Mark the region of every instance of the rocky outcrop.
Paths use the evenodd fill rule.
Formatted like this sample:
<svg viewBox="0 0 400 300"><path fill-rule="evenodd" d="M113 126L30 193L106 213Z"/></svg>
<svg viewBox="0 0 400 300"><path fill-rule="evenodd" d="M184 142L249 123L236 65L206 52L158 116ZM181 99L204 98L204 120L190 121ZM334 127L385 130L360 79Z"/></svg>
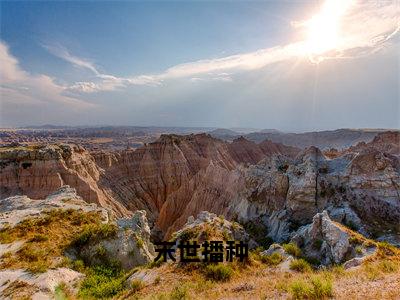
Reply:
<svg viewBox="0 0 400 300"><path fill-rule="evenodd" d="M103 263L106 261L118 261L124 269L129 269L135 266L146 264L154 259L154 247L150 240L150 228L147 220L145 211L137 211L129 218L116 219L108 209L101 208L94 204L89 204L76 194L76 190L68 186L64 186L43 200L33 200L25 196L17 196L4 199L0 203L0 228L11 227L29 218L34 218L45 215L52 210L78 210L86 213L95 212L100 216L100 221L109 226L107 237L97 236L92 239L78 240L70 245L66 252L69 257L73 259L82 258L89 264ZM1 245L0 250L0 254L11 251L15 252L22 246L21 241L17 241L13 244Z"/></svg>
<svg viewBox="0 0 400 300"><path fill-rule="evenodd" d="M128 216L137 210L145 210L150 224L160 238L167 237L184 225L187 218L204 210L224 215L228 219L237 219L244 223L251 221L267 228L269 236L277 241L285 241L292 231L311 222L314 215L327 208L337 221L356 226L366 234L380 235L399 232L400 202L399 155L385 150L394 150L397 133L387 133L378 136L370 144L374 146L343 153L330 159L326 158L317 147L309 147L294 157L298 150L268 141L258 144L239 138L229 144L205 134L183 136L173 135L163 135L156 141L135 150L109 152L99 151L90 153L78 146L51 146L35 148L24 147L1 150L1 174L0 187L2 195L25 193L34 200L46 192L52 192L64 184L70 184L86 201L97 203L114 211L117 216ZM346 218L334 212L346 207Z"/></svg>
<svg viewBox="0 0 400 300"><path fill-rule="evenodd" d="M105 223L109 222L110 216L110 212L106 209L99 207L95 204L85 202L82 198L78 196L76 190L68 186L63 186L43 200L35 200L31 199L26 196L16 196L7 198L0 201L0 229L6 226L13 226L28 218L37 217L43 214L44 212L55 209L60 209L69 210L67 209L81 210L85 212L96 212L100 214L103 222Z"/></svg>
<svg viewBox="0 0 400 300"><path fill-rule="evenodd" d="M400 131L388 131L377 134L372 141L368 142L361 142L356 145L351 147L344 151L346 153L357 152L370 148L369 149L373 148L379 151L384 152L395 155L399 155L400 151Z"/></svg>
<svg viewBox="0 0 400 300"><path fill-rule="evenodd" d="M22 147L12 148L0 151L0 192L1 198L17 195L26 195L32 199L42 199L64 185L69 185L75 188L80 196L88 202L96 203L104 207L110 208L120 215L128 214L127 210L117 202L113 201L99 188L98 183L102 171L97 166L91 155L82 147L74 145L61 144L63 145L52 145L32 147Z"/></svg>
<svg viewBox="0 0 400 300"><path fill-rule="evenodd" d="M41 274L33 274L23 270L0 270L0 297L3 299L40 299L47 300L54 299L55 288L61 284L65 284L72 290L76 290L74 287L78 282L84 278L83 274L67 268L56 268L58 269L53 269Z"/></svg>
<svg viewBox="0 0 400 300"><path fill-rule="evenodd" d="M89 264L93 265L116 261L119 262L124 269L129 270L136 266L143 265L153 261L155 253L153 244L150 241L150 229L147 220L145 211L136 211L130 219L118 219L116 222L117 228L115 234L109 238L91 241L83 246L74 248L68 250L69 255L73 258L81 258Z"/></svg>
<svg viewBox="0 0 400 300"><path fill-rule="evenodd" d="M323 265L338 264L350 259L356 256L355 248L352 241L350 232L344 227L339 224L332 221L326 211L324 211L315 215L312 223L300 228L294 235L291 240L304 250L303 251L308 257L319 260Z"/></svg>
<svg viewBox="0 0 400 300"><path fill-rule="evenodd" d="M177 242L191 240L196 240L200 242L213 240L228 241L228 240L241 241L248 243L250 248L254 248L256 244L250 237L241 225L235 222L231 222L222 217L218 217L217 215L206 211L201 211L198 215L196 219L192 216L189 217L186 223L183 227L172 235L172 239Z"/></svg>
<svg viewBox="0 0 400 300"><path fill-rule="evenodd" d="M400 179L399 156L386 153L373 148L354 153L345 154L329 160L316 147L311 147L298 155L295 159L274 155L249 168L243 172L245 187L237 199L233 199L231 208L241 221L246 222L251 221L257 225L261 223L267 228L269 237L278 242L286 241L293 230L312 221L315 214L327 209L335 220L366 235L375 237L384 236L390 240L397 240L400 235Z"/></svg>
<svg viewBox="0 0 400 300"><path fill-rule="evenodd" d="M306 250L307 254L312 257L317 256L324 264L335 263L341 263L350 249L349 235L338 226L331 221L325 210L323 213L315 215L312 224L302 228L298 231L292 239L292 242L294 242Z"/></svg>

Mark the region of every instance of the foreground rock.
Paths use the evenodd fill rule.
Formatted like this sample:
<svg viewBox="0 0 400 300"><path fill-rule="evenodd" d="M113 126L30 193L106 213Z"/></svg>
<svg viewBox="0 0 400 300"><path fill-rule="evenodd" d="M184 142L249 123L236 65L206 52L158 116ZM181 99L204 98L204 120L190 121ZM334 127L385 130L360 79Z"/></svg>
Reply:
<svg viewBox="0 0 400 300"><path fill-rule="evenodd" d="M83 274L67 268L57 268L59 269L48 270L47 272L40 274L32 274L22 270L0 270L0 295L2 299L54 299L54 292L59 285L64 284L68 286L72 291L76 291L76 287L78 283L84 276Z"/></svg>
<svg viewBox="0 0 400 300"><path fill-rule="evenodd" d="M359 238L358 240L352 236L350 231L348 229L341 225L332 221L326 211L324 211L315 215L311 224L302 227L296 232L291 240L293 242L302 248L304 254L308 257L319 261L323 265L339 264L358 256L356 255L362 256L365 251L371 251L367 244L361 244L363 241ZM355 249L357 245L360 247L357 254L356 249ZM365 247L369 248L364 250Z"/></svg>
<svg viewBox="0 0 400 300"><path fill-rule="evenodd" d="M62 209L66 210L68 209L81 210L85 212L96 212L100 214L104 223L109 222L110 212L106 209L99 207L95 204L85 202L82 198L78 196L76 190L67 185L61 187L52 194L48 196L43 200L35 200L31 199L26 196L16 196L7 198L0 201L0 229L5 226L13 226L28 218L37 217L43 214L44 212L55 209Z"/></svg>
<svg viewBox="0 0 400 300"><path fill-rule="evenodd" d="M99 208L94 204L89 204L84 201L76 194L76 190L65 185L44 200L33 200L25 196L18 196L5 199L0 202L0 223L2 231L1 241L8 242L0 245L0 298L11 299L17 299L31 296L35 299L52 299L57 286L64 282L69 290L73 290L84 275L61 265L71 266L65 256L73 260L83 259L87 266L100 264L116 263L127 270L137 266L146 264L154 259L154 248L150 240L150 230L147 220L145 211L137 211L129 218L115 220L111 212L104 208ZM30 236L24 228L19 226L31 226L33 232ZM30 269L34 263L41 262L40 269ZM17 234L13 233L13 229L22 230ZM75 235L71 235L68 229L74 230ZM22 264L18 262L25 259ZM52 239L56 237L57 241Z"/></svg>
<svg viewBox="0 0 400 300"><path fill-rule="evenodd" d="M197 215L196 220L193 216L189 217L187 222L182 229L176 232L172 235L172 239L178 242L179 241L196 240L200 242L215 240L225 241L229 240L242 241L249 244L249 248L253 248L257 245L250 237L249 235L239 223L227 221L224 217L219 217L215 214L203 211Z"/></svg>
<svg viewBox="0 0 400 300"><path fill-rule="evenodd" d="M83 245L69 251L73 258L82 258L88 263L93 265L116 261L120 263L123 269L128 270L136 266L143 265L153 261L155 256L154 246L150 241L150 229L147 220L145 211L136 211L132 217L128 219L120 219L116 221L116 229L110 238L98 240L99 239L90 240L89 243Z"/></svg>

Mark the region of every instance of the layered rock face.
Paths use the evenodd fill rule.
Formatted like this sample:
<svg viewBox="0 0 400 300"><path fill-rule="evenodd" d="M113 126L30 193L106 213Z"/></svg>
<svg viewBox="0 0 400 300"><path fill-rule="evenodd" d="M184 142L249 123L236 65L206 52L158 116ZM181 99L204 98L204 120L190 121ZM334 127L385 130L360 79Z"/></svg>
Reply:
<svg viewBox="0 0 400 300"><path fill-rule="evenodd" d="M71 185L86 200L111 209L118 216L129 216L137 210L145 210L153 230L160 238L169 236L184 225L188 217L204 210L224 215L228 219L236 218L245 223L249 221L264 225L270 237L279 241L287 240L294 229L311 222L314 215L327 209L335 220L354 226L365 234L380 235L384 232L400 232L400 164L396 144L400 134L388 131L377 136L370 143L354 147L340 153L333 159L327 159L317 147L310 147L298 154L298 149L266 141L258 145L240 137L229 144L205 134L183 136L163 135L155 142L138 149L114 152L89 152L78 146L70 145L50 146L39 148L6 149L1 151L1 177L0 186L2 197L18 194L26 194L32 198L39 198L65 184Z"/></svg>
<svg viewBox="0 0 400 300"><path fill-rule="evenodd" d="M265 159L256 165L249 167L244 173L245 189L236 201L237 205L232 207L242 221L252 220L259 224L264 224L269 232L269 236L278 241L283 241L289 238L292 231L302 225L312 222L314 214L327 209L334 219L358 230L367 235L376 236L391 232L398 237L400 232L400 181L399 156L378 150L392 148L385 144L386 138L378 136L373 143L375 147L366 147L354 152L346 153L334 159L327 159L316 147L311 147L302 152L294 159L281 156L273 156Z"/></svg>
<svg viewBox="0 0 400 300"><path fill-rule="evenodd" d="M55 191L60 187L64 185L69 185L75 188L80 196L89 202L97 203L105 207L110 207L118 214L125 214L129 212L118 203L113 201L98 187L97 183L101 175L101 171L97 166L91 155L87 151L81 147L76 145L50 145L36 148L30 148L26 147L21 149L15 148L0 151L0 190L1 198L17 195L26 195L34 199L39 199L44 198Z"/></svg>
<svg viewBox="0 0 400 300"><path fill-rule="evenodd" d="M127 216L139 209L146 209L150 221L163 233L170 233L184 224L187 217L203 210L210 210L220 213L227 213L230 199L236 196L242 188L240 165L255 164L266 156L279 153L291 156L299 149L269 142L259 145L241 138L229 143L224 142L205 134L183 136L164 135L158 140L134 151L102 152L90 153L78 146L72 145L49 146L38 148L29 148L2 150L0 154L1 164L1 180L0 185L2 198L17 194L25 194L32 198L38 199L52 192L66 183L77 189L78 194L88 201L97 203L112 210L119 216Z"/></svg>

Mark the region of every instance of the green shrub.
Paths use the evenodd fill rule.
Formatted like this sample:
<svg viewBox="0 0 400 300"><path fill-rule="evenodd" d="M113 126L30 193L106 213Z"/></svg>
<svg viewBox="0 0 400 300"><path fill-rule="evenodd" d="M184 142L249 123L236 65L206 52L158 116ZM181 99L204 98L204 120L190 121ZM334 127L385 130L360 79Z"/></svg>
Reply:
<svg viewBox="0 0 400 300"><path fill-rule="evenodd" d="M205 275L208 279L216 281L226 281L230 280L233 275L233 270L229 265L221 264L210 264L212 265L207 265L205 269Z"/></svg>
<svg viewBox="0 0 400 300"><path fill-rule="evenodd" d="M72 266L73 269L77 271L83 273L85 269L85 265L83 261L78 259L78 260L73 261Z"/></svg>
<svg viewBox="0 0 400 300"><path fill-rule="evenodd" d="M301 250L300 249L296 244L291 242L292 243L283 244L282 246L287 253L291 255L296 257L300 257L302 254Z"/></svg>
<svg viewBox="0 0 400 300"><path fill-rule="evenodd" d="M139 249L142 249L144 245L144 243L141 237L137 236L136 237L136 244Z"/></svg>
<svg viewBox="0 0 400 300"><path fill-rule="evenodd" d="M124 274L118 266L115 265L111 266L95 266L87 270L87 275L80 285L80 289L77 295L83 298L109 298L114 296L120 292L124 289L124 285L125 279Z"/></svg>
<svg viewBox="0 0 400 300"><path fill-rule="evenodd" d="M113 224L105 223L107 224L93 225L88 225L84 227L84 228L79 235L75 237L71 243L71 246L79 247L84 245L88 243L92 240L94 241L99 240L111 238L115 236L117 232L117 227Z"/></svg>
<svg viewBox="0 0 400 300"><path fill-rule="evenodd" d="M138 279L134 279L134 281L133 279L130 285L132 291L135 292L136 292L144 288L145 285L144 284L142 280Z"/></svg>
<svg viewBox="0 0 400 300"><path fill-rule="evenodd" d="M153 261L147 264L147 268L151 269L152 268L157 268L161 266L164 262L162 258L158 259L160 260L154 261Z"/></svg>
<svg viewBox="0 0 400 300"><path fill-rule="evenodd" d="M101 257L105 257L107 254L107 250L103 247L105 246L99 245L96 249L96 256Z"/></svg>
<svg viewBox="0 0 400 300"><path fill-rule="evenodd" d="M291 283L289 287L289 291L291 294L293 299L307 299L312 292L312 291L309 284L304 280L300 279L301 280L297 280Z"/></svg>
<svg viewBox="0 0 400 300"><path fill-rule="evenodd" d="M276 252L269 255L261 256L261 260L262 262L267 264L271 266L275 266L279 264L283 261L284 258L280 253Z"/></svg>
<svg viewBox="0 0 400 300"><path fill-rule="evenodd" d="M174 287L174 288L169 295L170 296L166 299L173 300L184 300L189 298L189 294L187 286L183 285L181 285Z"/></svg>
<svg viewBox="0 0 400 300"><path fill-rule="evenodd" d="M378 265L379 269L385 273L391 273L396 272L399 270L399 266L395 263L393 261L389 260L385 259L387 260L382 260Z"/></svg>
<svg viewBox="0 0 400 300"><path fill-rule="evenodd" d="M64 282L63 282L56 286L55 290L55 294L54 296L56 300L67 300L72 298L71 293L68 288Z"/></svg>
<svg viewBox="0 0 400 300"><path fill-rule="evenodd" d="M48 241L49 237L47 235L41 234L35 234L30 240L30 242L41 242Z"/></svg>
<svg viewBox="0 0 400 300"><path fill-rule="evenodd" d="M312 293L312 297L309 298L318 299L322 299L333 296L333 284L331 279L327 277L324 277L316 275L311 278Z"/></svg>
<svg viewBox="0 0 400 300"><path fill-rule="evenodd" d="M180 234L179 239L182 241L189 241L193 239L197 238L198 234L195 229L187 229Z"/></svg>
<svg viewBox="0 0 400 300"><path fill-rule="evenodd" d="M289 291L291 294L293 299L324 299L329 298L333 296L333 286L332 281L329 277L318 275L316 275L307 280L302 279L296 280L291 283L289 287Z"/></svg>
<svg viewBox="0 0 400 300"><path fill-rule="evenodd" d="M308 272L312 270L311 266L306 260L302 259L294 259L290 264L290 269L293 270L300 272Z"/></svg>

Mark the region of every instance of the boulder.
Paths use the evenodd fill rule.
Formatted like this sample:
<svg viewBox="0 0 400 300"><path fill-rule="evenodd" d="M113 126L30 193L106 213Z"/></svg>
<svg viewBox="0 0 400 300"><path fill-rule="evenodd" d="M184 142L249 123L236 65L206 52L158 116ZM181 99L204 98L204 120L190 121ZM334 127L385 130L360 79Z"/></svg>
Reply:
<svg viewBox="0 0 400 300"><path fill-rule="evenodd" d="M47 272L39 274L32 274L26 271L18 269L16 270L0 270L0 297L3 299L43 299L41 300L50 299L54 299L54 294L56 287L62 283L66 285L69 289L74 290L74 286L84 277L84 275L68 268L59 268L48 270Z"/></svg>
<svg viewBox="0 0 400 300"><path fill-rule="evenodd" d="M128 270L134 267L148 263L154 260L155 254L154 246L150 241L151 232L147 220L145 211L136 211L131 218L117 220L116 224L117 228L115 235L109 238L91 242L77 249L72 249L72 253L77 256L92 264L104 263L106 261L118 261L124 269Z"/></svg>
<svg viewBox="0 0 400 300"><path fill-rule="evenodd" d="M182 229L176 232L172 235L172 239L177 242L181 240L196 240L200 242L215 240L222 240L226 241L229 240L242 241L249 244L250 249L256 247L257 243L251 239L249 235L239 223L233 221L229 221L212 213L205 211L200 212L195 220L192 216L188 218L188 222L184 225Z"/></svg>
<svg viewBox="0 0 400 300"><path fill-rule="evenodd" d="M290 241L293 242L303 249L303 253L307 256L317 259L324 265L335 264L339 264L346 260L346 258L354 252L354 250L349 241L350 235L339 224L332 221L326 211L324 211L315 215L311 224L301 227L294 235Z"/></svg>
<svg viewBox="0 0 400 300"><path fill-rule="evenodd" d="M272 244L268 249L260 253L261 256L268 256L274 254L274 253L278 253L284 257L288 257L289 256L281 245L277 244Z"/></svg>

